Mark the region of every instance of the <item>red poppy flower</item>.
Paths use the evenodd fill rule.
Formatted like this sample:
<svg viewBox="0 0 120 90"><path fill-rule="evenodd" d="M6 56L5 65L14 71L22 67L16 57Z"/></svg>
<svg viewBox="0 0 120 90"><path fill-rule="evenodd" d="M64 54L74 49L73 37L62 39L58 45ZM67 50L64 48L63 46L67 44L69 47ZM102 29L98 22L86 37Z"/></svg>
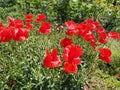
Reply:
<svg viewBox="0 0 120 90"><path fill-rule="evenodd" d="M108 35L109 38L114 38L118 39L119 37L119 33L114 31L115 32L109 32Z"/></svg>
<svg viewBox="0 0 120 90"><path fill-rule="evenodd" d="M71 58L75 58L79 57L83 55L83 51L81 47L76 45L71 45L69 55Z"/></svg>
<svg viewBox="0 0 120 90"><path fill-rule="evenodd" d="M89 42L95 41L95 39L94 34L90 33L88 33L82 38L85 40Z"/></svg>
<svg viewBox="0 0 120 90"><path fill-rule="evenodd" d="M120 34L117 39L118 40L120 40Z"/></svg>
<svg viewBox="0 0 120 90"><path fill-rule="evenodd" d="M15 20L16 19L9 17L11 16L8 16L8 20L11 22Z"/></svg>
<svg viewBox="0 0 120 90"><path fill-rule="evenodd" d="M108 63L111 62L113 61L111 60L110 57L112 55L112 51L111 53L110 49L106 48L101 48L99 49L100 53L99 58L103 60L103 61Z"/></svg>
<svg viewBox="0 0 120 90"><path fill-rule="evenodd" d="M101 26L100 23L91 19L88 19L84 21L88 24L93 24L97 27Z"/></svg>
<svg viewBox="0 0 120 90"><path fill-rule="evenodd" d="M108 43L108 40L106 39L100 39L98 40L101 44L105 44Z"/></svg>
<svg viewBox="0 0 120 90"><path fill-rule="evenodd" d="M91 23L89 24L94 23L94 20L90 19L89 19L85 20L86 23Z"/></svg>
<svg viewBox="0 0 120 90"><path fill-rule="evenodd" d="M87 29L79 29L78 35L83 37L90 32L90 30L86 28Z"/></svg>
<svg viewBox="0 0 120 90"><path fill-rule="evenodd" d="M8 19L10 23L9 23L8 27L15 27L15 21L14 23L15 19L10 17L9 15L8 18Z"/></svg>
<svg viewBox="0 0 120 90"><path fill-rule="evenodd" d="M67 35L71 35L74 36L78 35L79 30L77 29L68 29L66 33Z"/></svg>
<svg viewBox="0 0 120 90"><path fill-rule="evenodd" d="M57 54L57 49L55 47L52 51L52 53L49 53L48 49L46 52L46 56L43 61L43 65L48 68L53 68L58 67L62 65L62 63L59 56Z"/></svg>
<svg viewBox="0 0 120 90"><path fill-rule="evenodd" d="M83 51L81 47L76 45L69 45L65 47L63 53L63 58L65 62L71 63L77 65L81 64L81 61L79 57L83 55Z"/></svg>
<svg viewBox="0 0 120 90"><path fill-rule="evenodd" d="M26 28L29 30L33 30L34 28L33 24L29 23L26 23Z"/></svg>
<svg viewBox="0 0 120 90"><path fill-rule="evenodd" d="M94 24L95 23L86 23L86 27L87 25L86 29L87 28L90 30L95 31L96 27Z"/></svg>
<svg viewBox="0 0 120 90"><path fill-rule="evenodd" d="M77 65L69 63L65 63L63 69L63 71L70 73L75 73L73 74L77 73L78 69Z"/></svg>
<svg viewBox="0 0 120 90"><path fill-rule="evenodd" d="M88 24L87 26L91 29L89 30L95 31L96 30L96 26L93 24Z"/></svg>
<svg viewBox="0 0 120 90"><path fill-rule="evenodd" d="M98 33L98 37L101 39L106 39L108 37L106 33L104 32L100 33Z"/></svg>
<svg viewBox="0 0 120 90"><path fill-rule="evenodd" d="M4 27L0 27L0 42L8 42L12 39L11 35L11 31L7 28L3 26Z"/></svg>
<svg viewBox="0 0 120 90"><path fill-rule="evenodd" d="M85 21L88 26L89 26L91 30L95 30L96 28L100 26L100 23L91 19L88 19Z"/></svg>
<svg viewBox="0 0 120 90"><path fill-rule="evenodd" d="M92 40L90 43L91 46L93 47L97 46L97 40Z"/></svg>
<svg viewBox="0 0 120 90"><path fill-rule="evenodd" d="M111 57L107 57L103 55L100 55L99 58L105 62L109 63L113 61L109 58Z"/></svg>
<svg viewBox="0 0 120 90"><path fill-rule="evenodd" d="M79 23L77 27L78 29L82 29L82 30L86 28L86 24L82 22L80 23Z"/></svg>
<svg viewBox="0 0 120 90"><path fill-rule="evenodd" d="M87 33L90 33L90 28L87 24L81 23L78 25L79 32L78 33L79 35L84 37Z"/></svg>
<svg viewBox="0 0 120 90"><path fill-rule="evenodd" d="M97 28L98 27L102 25L98 22L96 21L95 20L94 24Z"/></svg>
<svg viewBox="0 0 120 90"><path fill-rule="evenodd" d="M68 35L77 35L79 31L77 28L77 24L73 21L68 21L64 23L65 27L66 25L68 29L66 33Z"/></svg>
<svg viewBox="0 0 120 90"><path fill-rule="evenodd" d="M39 32L43 34L47 34L51 33L51 23L49 22L42 22L41 25L40 29L39 27Z"/></svg>
<svg viewBox="0 0 120 90"><path fill-rule="evenodd" d="M63 24L69 28L67 29L75 29L76 27L76 23L75 22L71 20L70 22L70 20L66 22Z"/></svg>
<svg viewBox="0 0 120 90"><path fill-rule="evenodd" d="M22 20L18 20L10 17L8 17L8 19L10 22L9 26L7 27L9 27L22 28L24 24Z"/></svg>
<svg viewBox="0 0 120 90"><path fill-rule="evenodd" d="M66 38L65 38L61 40L60 43L62 47L65 47L72 44L72 39Z"/></svg>
<svg viewBox="0 0 120 90"><path fill-rule="evenodd" d="M14 29L15 28L11 29L11 33L13 40L18 41L22 41L27 39L28 37L29 30L28 29L20 28L16 28Z"/></svg>
<svg viewBox="0 0 120 90"><path fill-rule="evenodd" d="M1 23L0 21L0 27L4 26L3 25L2 21Z"/></svg>
<svg viewBox="0 0 120 90"><path fill-rule="evenodd" d="M105 31L105 29L103 28L97 28L96 32L100 33L104 33Z"/></svg>
<svg viewBox="0 0 120 90"><path fill-rule="evenodd" d="M24 24L22 20L14 20L14 24L16 28L22 28Z"/></svg>
<svg viewBox="0 0 120 90"><path fill-rule="evenodd" d="M26 14L26 23L28 23L32 22L33 16L32 14Z"/></svg>
<svg viewBox="0 0 120 90"><path fill-rule="evenodd" d="M99 51L100 51L100 55L107 57L110 57L112 54L111 50L107 48L100 48Z"/></svg>
<svg viewBox="0 0 120 90"><path fill-rule="evenodd" d="M44 14L39 14L37 17L36 21L34 22L39 23L41 21L46 20L46 15Z"/></svg>

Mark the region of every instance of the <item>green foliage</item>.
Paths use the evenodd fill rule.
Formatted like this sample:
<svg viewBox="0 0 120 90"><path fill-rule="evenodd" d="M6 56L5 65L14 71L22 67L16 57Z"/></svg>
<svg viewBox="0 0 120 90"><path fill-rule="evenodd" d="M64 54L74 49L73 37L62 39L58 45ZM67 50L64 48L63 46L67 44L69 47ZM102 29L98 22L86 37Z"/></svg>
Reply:
<svg viewBox="0 0 120 90"><path fill-rule="evenodd" d="M74 43L82 46L84 50L85 56L82 57L83 62L81 66L79 66L79 71L76 75L70 74L65 73L58 68L54 69L47 69L43 67L42 62L43 59L45 55L45 50L47 49L51 50L52 48L56 48L60 51L59 55L62 55L62 50L63 50L59 44L60 39L61 39L67 36L65 36L65 31L57 31L57 25L62 24L64 21L71 20L78 22L84 21L85 19L90 18L94 19L100 22L107 31L115 30L119 32L120 32L120 7L117 5L120 5L120 4L119 0L93 0L95 1L89 0L76 0L75 2L72 0L0 0L0 20L1 22L6 22L4 25L8 25L8 21L7 23L6 20L6 17L9 16L21 19L23 19L25 14L28 13L34 13L32 14L36 15L39 13L44 13L47 15L48 21L54 22L53 23L53 32L49 35L39 35L37 29L38 31L38 27L36 25L35 30L36 31L31 31L29 39L23 42L16 42L12 41L8 43L0 43L0 89L4 90L9 89L15 90L16 88L22 90L77 90L83 90L83 86L85 85L89 77L90 79L91 77L93 81L97 80L101 82L96 85L100 85L105 86L104 90L108 89L110 90L111 88L116 90L120 88L119 83L119 81L114 78L107 75L102 76L102 75L101 71L97 72L98 77L92 78L91 72L92 70L96 70L98 68L111 75L113 75L116 73L120 73L119 70L120 72L119 64L120 58L117 51L119 47L118 46L116 51L113 47L111 47L113 51L113 63L109 64L106 64L98 60L96 52L93 52L93 48L90 47L87 42L82 41L81 38L77 37L68 37L73 39ZM12 88L8 86L8 83L13 80L14 82L15 80L15 84ZM101 86L98 86L99 90ZM115 85L115 88L111 87ZM91 63L95 63L93 64L91 66ZM93 72L96 76L96 71L95 73ZM111 45L114 46L116 45ZM87 47L88 49L85 48ZM103 79L100 78L102 77ZM105 85L102 84L104 83Z"/></svg>
<svg viewBox="0 0 120 90"><path fill-rule="evenodd" d="M16 0L0 0L0 7L4 7L3 8L14 6L12 5L16 4Z"/></svg>

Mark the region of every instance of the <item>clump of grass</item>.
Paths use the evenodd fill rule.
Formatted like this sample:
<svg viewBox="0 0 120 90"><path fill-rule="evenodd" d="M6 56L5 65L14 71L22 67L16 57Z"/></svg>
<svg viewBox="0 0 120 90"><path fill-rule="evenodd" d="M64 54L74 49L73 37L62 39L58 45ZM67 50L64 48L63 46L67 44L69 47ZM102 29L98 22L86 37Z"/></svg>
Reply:
<svg viewBox="0 0 120 90"><path fill-rule="evenodd" d="M109 75L104 73L104 71L98 69L97 68L93 74L91 74L91 78L87 80L89 87L90 90L119 90L120 88L120 81L118 81L116 77L112 76Z"/></svg>

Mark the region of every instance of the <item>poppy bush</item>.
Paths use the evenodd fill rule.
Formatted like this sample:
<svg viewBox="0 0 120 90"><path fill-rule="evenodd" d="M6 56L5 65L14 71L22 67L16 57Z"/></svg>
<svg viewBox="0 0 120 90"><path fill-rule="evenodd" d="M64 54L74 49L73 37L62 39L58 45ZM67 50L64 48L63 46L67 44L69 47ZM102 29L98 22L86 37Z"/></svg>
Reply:
<svg viewBox="0 0 120 90"><path fill-rule="evenodd" d="M77 23L71 20L64 22L64 24L56 28L56 26L50 22L47 21L46 16L45 14L40 14L35 17L35 16L31 14L27 14L26 16L25 14L25 20L24 20L8 17L9 23L6 27L1 21L0 26L0 49L1 47L0 56L0 82L0 88L4 90L5 89L21 89L50 90L52 89L57 90L76 90L88 88L87 81L88 78L92 77L91 74L98 66L99 62L106 63L111 63L112 61L112 57L111 59L112 54L111 50L109 48L109 40L115 39L119 41L120 39L120 35L118 32L112 31L108 33L105 30L99 22L91 19L88 19L83 22Z"/></svg>

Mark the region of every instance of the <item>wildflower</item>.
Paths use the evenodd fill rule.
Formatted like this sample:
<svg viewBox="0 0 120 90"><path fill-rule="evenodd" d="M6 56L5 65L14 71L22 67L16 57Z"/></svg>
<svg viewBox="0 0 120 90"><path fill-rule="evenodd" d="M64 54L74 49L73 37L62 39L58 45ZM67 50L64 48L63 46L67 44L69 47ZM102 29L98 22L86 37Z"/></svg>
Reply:
<svg viewBox="0 0 120 90"><path fill-rule="evenodd" d="M63 59L67 62L73 62L70 60L73 60L73 58L77 58L83 55L83 51L81 47L77 45L68 45L68 46L64 48L63 55Z"/></svg>
<svg viewBox="0 0 120 90"><path fill-rule="evenodd" d="M24 28L14 28L16 29L12 28L11 29L11 33L13 40L18 41L22 41L27 39L28 37L29 30Z"/></svg>
<svg viewBox="0 0 120 90"><path fill-rule="evenodd" d="M119 33L114 31L113 32L109 32L108 35L109 38L114 38L118 39L119 37Z"/></svg>
<svg viewBox="0 0 120 90"><path fill-rule="evenodd" d="M68 21L64 23L65 27L66 25L68 29L67 30L66 34L69 35L77 35L79 31L77 28L77 24L73 21Z"/></svg>
<svg viewBox="0 0 120 90"><path fill-rule="evenodd" d="M112 62L111 58L109 57L103 56L105 55L100 55L99 58L105 62L109 63Z"/></svg>
<svg viewBox="0 0 120 90"><path fill-rule="evenodd" d="M9 15L8 19L10 22L8 27L9 27L22 28L24 24L22 20L18 20L13 18L12 19Z"/></svg>
<svg viewBox="0 0 120 90"><path fill-rule="evenodd" d="M47 49L46 52L46 56L43 61L43 65L48 68L53 68L61 66L62 63L60 58L57 54L57 49L55 47L52 51L52 53L50 53Z"/></svg>
<svg viewBox="0 0 120 90"><path fill-rule="evenodd" d="M40 14L36 17L38 18L34 21L37 23L42 22L40 21L46 20L46 15L44 14Z"/></svg>
<svg viewBox="0 0 120 90"><path fill-rule="evenodd" d="M11 31L6 27L2 26L0 28L0 42L8 42L12 39L11 35Z"/></svg>
<svg viewBox="0 0 120 90"><path fill-rule="evenodd" d="M27 14L25 15L26 17L26 23L31 23L33 18L33 15L31 14Z"/></svg>
<svg viewBox="0 0 120 90"><path fill-rule="evenodd" d="M95 41L95 37L94 34L90 33L87 33L87 34L83 36L83 39L89 42L94 41Z"/></svg>
<svg viewBox="0 0 120 90"><path fill-rule="evenodd" d="M43 34L47 34L51 33L51 23L49 22L42 22L41 25L40 29L39 27L39 32Z"/></svg>
<svg viewBox="0 0 120 90"><path fill-rule="evenodd" d="M72 39L66 38L65 38L61 40L60 43L62 47L65 47L72 44Z"/></svg>
<svg viewBox="0 0 120 90"><path fill-rule="evenodd" d="M26 23L26 28L30 30L33 30L34 26L34 25L30 23Z"/></svg>
<svg viewBox="0 0 120 90"><path fill-rule="evenodd" d="M111 50L107 48L100 48L99 50L101 55L108 57L110 57L112 54Z"/></svg>
<svg viewBox="0 0 120 90"><path fill-rule="evenodd" d="M103 28L97 28L96 32L101 33L105 32L105 29Z"/></svg>
<svg viewBox="0 0 120 90"><path fill-rule="evenodd" d="M77 65L81 64L80 56L84 55L83 54L83 51L81 47L77 45L69 45L65 47L63 53L63 58L65 62L63 70L66 72L76 73L78 69L77 70Z"/></svg>
<svg viewBox="0 0 120 90"><path fill-rule="evenodd" d="M100 53L99 58L105 62L109 63L112 62L111 58L109 57L113 54L112 53L108 48L101 48L99 49Z"/></svg>

